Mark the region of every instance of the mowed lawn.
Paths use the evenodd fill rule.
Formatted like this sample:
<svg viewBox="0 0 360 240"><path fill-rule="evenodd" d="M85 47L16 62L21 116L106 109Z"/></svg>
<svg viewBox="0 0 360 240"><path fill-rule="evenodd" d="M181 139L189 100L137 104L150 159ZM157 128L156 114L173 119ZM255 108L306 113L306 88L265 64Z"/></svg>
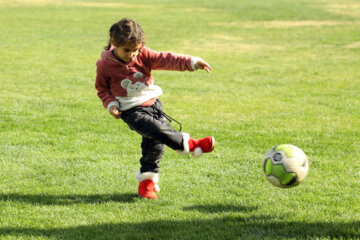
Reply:
<svg viewBox="0 0 360 240"><path fill-rule="evenodd" d="M356 0L197 0L68 1L32 0L0 0L0 239L218 239L360 239L360 3ZM146 45L155 50L187 54L202 57L214 68L213 73L153 71L155 82L163 88L162 100L165 112L182 123L184 131L196 138L212 135L218 140L215 151L198 159L181 156L168 147L161 163L159 200L140 199L137 195L137 181L134 176L139 168L141 138L121 121L111 117L98 99L94 85L97 59L108 40L108 28L124 16L138 21L145 30ZM272 186L263 176L262 161L265 154L271 147L284 143L295 144L307 154L311 169L306 180L294 189L282 189Z"/></svg>

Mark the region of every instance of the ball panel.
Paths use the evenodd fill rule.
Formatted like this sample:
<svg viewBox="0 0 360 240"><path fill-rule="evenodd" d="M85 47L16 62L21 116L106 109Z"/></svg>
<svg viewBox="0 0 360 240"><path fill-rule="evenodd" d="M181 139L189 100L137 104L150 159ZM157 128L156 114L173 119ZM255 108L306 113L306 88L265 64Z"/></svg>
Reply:
<svg viewBox="0 0 360 240"><path fill-rule="evenodd" d="M272 165L271 159L269 158L267 159L265 159L264 164L264 170L266 175L271 175Z"/></svg>
<svg viewBox="0 0 360 240"><path fill-rule="evenodd" d="M278 145L275 149L275 151L282 151L284 152L286 156L291 157L293 157L294 156L293 151L294 151L290 144L281 144L283 145Z"/></svg>
<svg viewBox="0 0 360 240"><path fill-rule="evenodd" d="M280 145L275 148L275 151L283 151L288 158L294 158L298 161L299 165L304 165L305 161L306 163L307 158L304 152L299 148L293 145L289 144L283 144L281 145Z"/></svg>
<svg viewBox="0 0 360 240"><path fill-rule="evenodd" d="M285 185L292 181L295 176L296 178L296 174L294 173L290 173L286 172L283 166L281 165L273 165L272 171L272 175L273 175L279 178L281 183L281 184Z"/></svg>
<svg viewBox="0 0 360 240"><path fill-rule="evenodd" d="M284 185L290 185L294 180L295 182L297 178L295 173L285 173L285 174L281 176L281 183Z"/></svg>
<svg viewBox="0 0 360 240"><path fill-rule="evenodd" d="M271 176L267 176L267 180L272 184L275 186L280 187L282 187L282 184L281 184L279 179L274 176L270 175Z"/></svg>
<svg viewBox="0 0 360 240"><path fill-rule="evenodd" d="M280 184L285 185L289 184L291 182L296 178L296 174L291 172L287 172L284 168L284 166L280 164L272 164L274 163L270 160L272 159L266 159L264 163L264 170L266 175L275 177L279 179Z"/></svg>
<svg viewBox="0 0 360 240"><path fill-rule="evenodd" d="M297 171L298 178L300 182L304 180L308 174L309 169L309 165L307 160L306 159L305 166L300 166L298 172Z"/></svg>
<svg viewBox="0 0 360 240"><path fill-rule="evenodd" d="M283 165L286 171L289 172L297 173L297 172L301 171L301 165L300 167L296 158L290 157L292 158L287 158L287 160L283 162Z"/></svg>

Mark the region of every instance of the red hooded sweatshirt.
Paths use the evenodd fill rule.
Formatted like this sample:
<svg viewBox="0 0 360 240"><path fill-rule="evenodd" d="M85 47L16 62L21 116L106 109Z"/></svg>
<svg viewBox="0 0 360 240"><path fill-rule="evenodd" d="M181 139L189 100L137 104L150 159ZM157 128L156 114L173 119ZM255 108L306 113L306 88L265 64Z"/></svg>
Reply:
<svg viewBox="0 0 360 240"><path fill-rule="evenodd" d="M112 49L103 51L101 55L101 59L97 61L97 73L95 86L98 92L97 94L103 103L104 107L108 109L112 106L117 106L122 112L137 106L151 106L162 93L161 87L154 85L154 80L151 74L151 70L161 70L194 71L196 61L201 58L186 55L174 54L170 52L157 52L143 46L136 57L130 63L123 63L112 54Z"/></svg>

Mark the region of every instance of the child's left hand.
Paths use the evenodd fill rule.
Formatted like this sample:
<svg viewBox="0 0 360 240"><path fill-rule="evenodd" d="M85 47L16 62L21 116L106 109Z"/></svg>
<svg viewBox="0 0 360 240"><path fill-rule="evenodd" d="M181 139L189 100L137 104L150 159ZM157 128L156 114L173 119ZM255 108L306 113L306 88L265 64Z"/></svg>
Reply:
<svg viewBox="0 0 360 240"><path fill-rule="evenodd" d="M210 66L210 65L206 63L206 62L201 59L199 60L195 63L195 69L203 69L208 73L210 73L211 70L213 70Z"/></svg>

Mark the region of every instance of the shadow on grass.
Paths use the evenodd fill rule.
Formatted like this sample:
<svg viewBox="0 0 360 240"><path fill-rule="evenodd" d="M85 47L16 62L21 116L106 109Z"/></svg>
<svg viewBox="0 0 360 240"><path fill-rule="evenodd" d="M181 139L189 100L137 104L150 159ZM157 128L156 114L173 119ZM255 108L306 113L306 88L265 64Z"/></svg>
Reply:
<svg viewBox="0 0 360 240"><path fill-rule="evenodd" d="M181 220L183 221L159 220L147 221L132 223L116 223L83 225L77 226L56 228L16 227L0 227L0 239L6 236L18 238L23 237L33 237L70 240L91 240L110 239L117 240L123 239L127 240L134 239L205 239L209 240L228 239L286 239L290 238L301 239L325 238L330 239L360 239L360 221L346 222L293 222L275 220L269 216L261 216L250 214L257 207L220 204L213 205L197 205L183 208L184 211L197 211L205 213L219 213L234 212L233 216L220 217L209 219ZM133 202L138 196L134 194L77 195L58 196L46 195L34 195L4 194L0 196L0 201L16 201L27 202L33 204L46 204L65 205L79 203L97 203L113 201L116 202Z"/></svg>
<svg viewBox="0 0 360 240"><path fill-rule="evenodd" d="M140 223L129 223L109 224L91 225L61 228L51 228L47 229L37 228L14 228L8 227L0 228L0 238L3 236L14 236L48 237L52 239L66 239L86 240L109 239L212 239L282 239L294 238L298 239L321 238L360 239L359 226L360 221L347 223L335 222L316 222L312 223L298 222L275 222L270 219L258 217L252 218L239 217L229 217L207 220L171 221L167 220L147 221Z"/></svg>
<svg viewBox="0 0 360 240"><path fill-rule="evenodd" d="M0 201L27 202L25 203L40 205L69 205L83 203L90 203L92 204L106 202L134 202L137 197L138 199L138 194L128 193L122 194L104 194L82 195L54 195L42 194L35 195L17 194L0 194Z"/></svg>
<svg viewBox="0 0 360 240"><path fill-rule="evenodd" d="M257 207L249 206L240 206L224 204L216 204L214 205L197 205L183 208L184 211L197 211L205 213L215 213L234 212L238 212L251 211L257 209Z"/></svg>

